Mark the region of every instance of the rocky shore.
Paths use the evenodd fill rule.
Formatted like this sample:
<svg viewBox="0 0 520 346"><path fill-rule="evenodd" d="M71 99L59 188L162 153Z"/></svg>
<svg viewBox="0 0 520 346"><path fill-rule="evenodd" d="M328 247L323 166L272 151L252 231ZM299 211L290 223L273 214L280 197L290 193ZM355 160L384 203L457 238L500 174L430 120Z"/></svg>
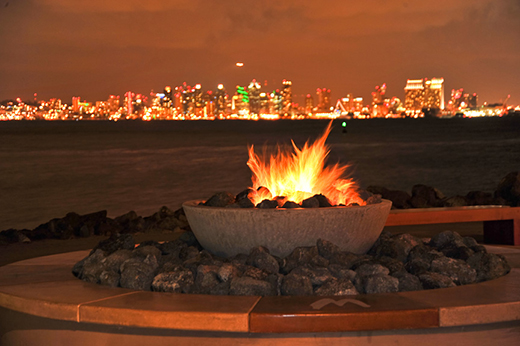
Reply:
<svg viewBox="0 0 520 346"><path fill-rule="evenodd" d="M380 195L385 199L391 200L393 204L392 208L397 209L420 208L445 207L455 207L485 205L505 205L513 207L520 206L520 171L508 173L499 183L494 193L479 191L470 191L464 196L459 195L453 196L447 196L434 187L419 184L412 187L411 194L409 192L400 190L392 190L385 187L377 186L370 186L366 189L371 193Z"/></svg>
<svg viewBox="0 0 520 346"><path fill-rule="evenodd" d="M75 276L84 281L108 286L150 291L201 294L228 295L258 295L262 296L283 295L311 295L324 296L398 292L451 287L490 280L506 274L511 270L504 257L489 253L471 237L463 237L454 232L446 231L434 236L430 239L420 239L409 234L392 235L384 231L366 255L358 255L340 250L337 246L320 238L315 246L295 248L291 254L284 258L273 256L266 247L255 247L247 254L239 254L231 258L223 258L215 256L203 249L191 232L185 232L175 241L160 243L153 241L143 242L137 248L131 234L116 234L98 244L87 257L76 264L72 270Z"/></svg>
<svg viewBox="0 0 520 346"><path fill-rule="evenodd" d="M61 218L55 218L31 230L27 229L9 229L0 231L0 246L9 244L29 242L44 239L68 239L89 237L93 235L130 234L158 231L168 232L189 230L189 226L182 208L174 211L166 207L162 207L158 212L146 217L139 216L133 210L114 219L107 217L107 211L105 210L83 215L72 212ZM392 208L400 209L415 208L448 207L483 205L497 205L520 206L520 171L508 173L500 182L494 192L472 191L463 196L457 196L447 197L436 188L424 185L415 185L412 189L411 194L405 191L393 190L383 187L371 186L366 189L369 193L382 196L382 198L391 200L393 204ZM316 201L316 197L310 198L320 206L325 206Z"/></svg>

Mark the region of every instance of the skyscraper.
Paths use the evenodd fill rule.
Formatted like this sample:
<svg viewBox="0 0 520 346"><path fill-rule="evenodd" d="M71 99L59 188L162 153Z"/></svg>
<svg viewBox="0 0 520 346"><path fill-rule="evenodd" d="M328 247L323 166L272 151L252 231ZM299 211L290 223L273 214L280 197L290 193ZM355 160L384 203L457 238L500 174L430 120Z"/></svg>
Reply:
<svg viewBox="0 0 520 346"><path fill-rule="evenodd" d="M255 80L257 79L253 79L249 85L248 88L249 103L249 107L250 113L255 114L259 114L260 112L260 93L261 85Z"/></svg>
<svg viewBox="0 0 520 346"><path fill-rule="evenodd" d="M405 91L405 107L408 112L420 112L423 108L443 110L444 108L444 78L433 78L430 80L426 79L408 80L404 89Z"/></svg>
<svg viewBox="0 0 520 346"><path fill-rule="evenodd" d="M433 78L430 80L425 79L425 92L424 103L423 108L436 109L444 110L444 78Z"/></svg>
<svg viewBox="0 0 520 346"><path fill-rule="evenodd" d="M404 89L405 93L405 108L407 111L418 112L422 111L424 100L424 79L418 79L412 80L408 79L406 85Z"/></svg>
<svg viewBox="0 0 520 346"><path fill-rule="evenodd" d="M282 94L282 115L292 115L292 82L284 79L282 83L281 96Z"/></svg>
<svg viewBox="0 0 520 346"><path fill-rule="evenodd" d="M317 107L317 111L320 112L330 112L331 103L330 102L330 89L324 88L318 88L316 93L317 93L318 102Z"/></svg>

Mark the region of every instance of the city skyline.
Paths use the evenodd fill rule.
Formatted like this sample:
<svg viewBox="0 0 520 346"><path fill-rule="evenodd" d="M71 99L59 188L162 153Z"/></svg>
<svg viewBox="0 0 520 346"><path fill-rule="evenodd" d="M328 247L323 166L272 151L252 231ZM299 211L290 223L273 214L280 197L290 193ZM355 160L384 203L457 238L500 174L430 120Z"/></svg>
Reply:
<svg viewBox="0 0 520 346"><path fill-rule="evenodd" d="M0 56L0 100L12 98L31 99L35 91L42 100L55 97L67 100L79 95L86 100L104 99L109 94L123 95L127 91L149 92L177 82L200 83L211 90L221 83L227 86L246 85L254 78L276 89L281 79L291 80L294 84L293 93L296 99L321 86L332 89L334 101L349 93L369 99L375 85L387 84L387 94L404 99L405 80L443 76L446 91L463 88L479 95L479 103L496 103L504 100L509 93L511 104L520 104L520 82L517 77L520 64L520 3L514 0L438 1L409 2L405 1L323 1L318 3L309 1L240 1L212 2L194 1L187 3L179 1L69 1L59 0L25 1L11 0L0 8L1 51Z"/></svg>

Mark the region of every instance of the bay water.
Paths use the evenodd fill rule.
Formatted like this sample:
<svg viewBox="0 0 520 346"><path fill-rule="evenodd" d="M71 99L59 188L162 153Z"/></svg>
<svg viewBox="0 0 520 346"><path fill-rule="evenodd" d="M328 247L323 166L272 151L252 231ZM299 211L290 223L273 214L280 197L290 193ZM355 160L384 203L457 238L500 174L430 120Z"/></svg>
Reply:
<svg viewBox="0 0 520 346"><path fill-rule="evenodd" d="M204 199L219 191L239 192L251 185L251 173L246 164L248 157L248 145L254 145L259 152L264 145L272 150L277 144L289 147L292 139L299 148L308 140L312 141L321 135L328 124L328 120L238 121L115 121L46 122L34 121L0 122L0 230L12 228L33 228L55 217L62 217L72 211L83 214L106 209L111 218L133 210L143 216L151 215L164 205L177 210L185 200ZM413 185L420 183L436 187L447 195L465 194L473 190L493 192L499 182L508 172L520 170L520 118L484 118L480 119L390 119L348 120L345 134L340 120L335 120L327 142L331 148L329 163L350 164L350 173L363 189L372 184L410 192Z"/></svg>

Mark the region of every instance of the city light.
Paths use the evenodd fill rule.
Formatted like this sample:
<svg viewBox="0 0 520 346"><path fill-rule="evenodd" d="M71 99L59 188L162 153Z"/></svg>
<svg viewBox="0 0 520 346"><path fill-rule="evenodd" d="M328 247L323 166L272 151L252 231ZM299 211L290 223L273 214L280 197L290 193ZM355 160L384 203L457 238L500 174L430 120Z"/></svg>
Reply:
<svg viewBox="0 0 520 346"><path fill-rule="evenodd" d="M390 97L386 95L387 86L385 82L375 87L371 102L352 94L337 96L333 100L331 90L325 87L319 87L314 94L309 93L301 95L305 100L300 104L294 101L292 81L283 78L278 89L264 89L267 84L261 85L255 78L246 86L237 85L230 94L223 84L217 84L216 90L205 90L199 82L192 87L184 83L175 87L165 86L163 91L144 94L128 91L123 96L111 95L107 100L91 102L82 100L80 96L73 96L70 106L59 99L53 98L47 101L37 99L37 92L33 100L25 101L20 98L0 102L0 120L6 121L17 120L106 120L114 121L139 119L144 121L161 120L220 120L237 119L245 120L312 119L331 119L416 118L434 117L443 118L458 117L463 118L500 117L510 115L520 115L520 107L507 105L510 94L498 103L477 105L478 97L477 93L467 93L462 89L453 89L445 108L444 97L444 78L439 78L407 79L404 89L404 101L394 96ZM236 63L240 67L244 63Z"/></svg>

